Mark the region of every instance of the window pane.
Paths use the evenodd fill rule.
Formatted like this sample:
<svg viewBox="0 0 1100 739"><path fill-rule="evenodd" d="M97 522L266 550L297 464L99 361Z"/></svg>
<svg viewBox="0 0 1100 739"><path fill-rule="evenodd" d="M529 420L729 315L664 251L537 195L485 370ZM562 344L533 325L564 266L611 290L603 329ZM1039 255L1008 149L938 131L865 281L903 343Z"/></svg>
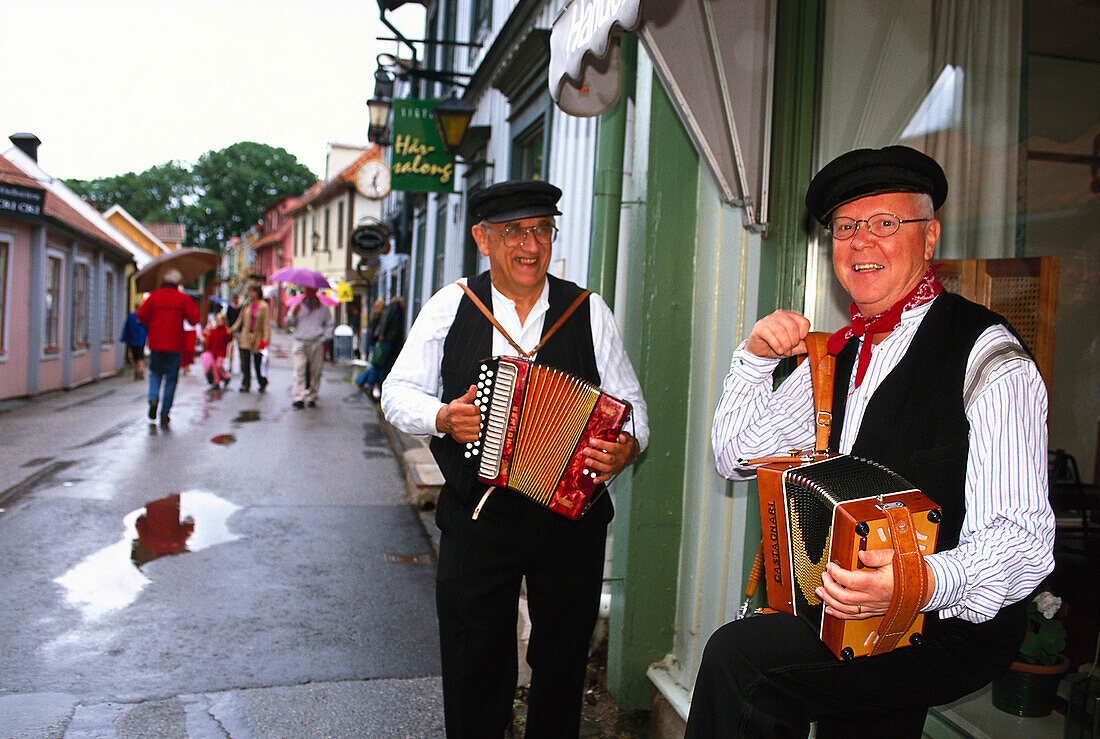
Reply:
<svg viewBox="0 0 1100 739"><path fill-rule="evenodd" d="M48 257L47 264L47 273L45 302L44 351L50 353L55 353L59 351L59 321L62 260L56 257Z"/></svg>

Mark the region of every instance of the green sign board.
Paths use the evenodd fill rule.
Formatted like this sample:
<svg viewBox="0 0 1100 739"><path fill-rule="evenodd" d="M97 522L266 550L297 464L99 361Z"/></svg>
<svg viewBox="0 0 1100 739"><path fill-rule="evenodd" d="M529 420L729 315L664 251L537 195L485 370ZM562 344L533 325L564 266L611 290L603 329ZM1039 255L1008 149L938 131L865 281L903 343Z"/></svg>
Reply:
<svg viewBox="0 0 1100 739"><path fill-rule="evenodd" d="M399 99L393 101L393 125L392 190L449 193L454 191L454 158L446 152L431 112L439 101L435 100Z"/></svg>

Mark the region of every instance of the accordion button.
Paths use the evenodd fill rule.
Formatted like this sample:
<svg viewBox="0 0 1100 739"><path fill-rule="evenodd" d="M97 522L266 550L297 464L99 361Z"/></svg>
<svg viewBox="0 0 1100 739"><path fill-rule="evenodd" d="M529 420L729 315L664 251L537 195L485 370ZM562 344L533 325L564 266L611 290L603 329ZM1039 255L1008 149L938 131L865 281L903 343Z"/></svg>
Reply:
<svg viewBox="0 0 1100 739"><path fill-rule="evenodd" d="M484 371L488 370L488 366L484 364L482 364L480 368L483 372Z"/></svg>
<svg viewBox="0 0 1100 739"><path fill-rule="evenodd" d="M492 377L493 376L493 372L491 369L487 369L486 373L488 377Z"/></svg>
<svg viewBox="0 0 1100 739"><path fill-rule="evenodd" d="M464 458L469 458L472 456L470 451L466 451L464 456L466 457Z"/></svg>
<svg viewBox="0 0 1100 739"><path fill-rule="evenodd" d="M582 471L582 474L587 476L588 475L590 474L590 470L586 468L585 467Z"/></svg>

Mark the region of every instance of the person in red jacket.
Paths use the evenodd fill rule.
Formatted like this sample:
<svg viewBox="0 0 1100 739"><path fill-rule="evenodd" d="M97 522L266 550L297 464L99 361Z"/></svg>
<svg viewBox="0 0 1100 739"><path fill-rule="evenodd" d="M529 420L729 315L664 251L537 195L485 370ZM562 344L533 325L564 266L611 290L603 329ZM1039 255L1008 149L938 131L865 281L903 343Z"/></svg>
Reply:
<svg viewBox="0 0 1100 739"><path fill-rule="evenodd" d="M226 318L224 313L217 313L215 320L215 325L208 328L204 336L204 351L202 357L203 367L208 383L215 387L222 383L227 387L229 383L229 375L224 366L228 345L232 338L226 324Z"/></svg>
<svg viewBox="0 0 1100 739"><path fill-rule="evenodd" d="M199 308L192 299L177 288L183 277L177 269L169 269L161 276L162 286L150 294L137 310L137 318L148 328L149 364L148 418L152 421L156 420L159 406L161 428L169 427L169 415L178 378L182 353L185 347L184 322L199 323ZM162 401L160 397L162 381L164 388Z"/></svg>

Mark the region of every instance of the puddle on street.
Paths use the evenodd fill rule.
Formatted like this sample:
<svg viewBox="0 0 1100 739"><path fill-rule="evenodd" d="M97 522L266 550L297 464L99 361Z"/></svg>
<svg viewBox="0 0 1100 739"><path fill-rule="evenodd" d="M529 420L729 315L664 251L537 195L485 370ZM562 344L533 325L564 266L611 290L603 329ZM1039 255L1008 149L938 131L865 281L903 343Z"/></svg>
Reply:
<svg viewBox="0 0 1100 739"><path fill-rule="evenodd" d="M215 444L229 446L236 442L236 435L226 433L216 435L210 438L210 441Z"/></svg>
<svg viewBox="0 0 1100 739"><path fill-rule="evenodd" d="M244 410L239 413L237 417L233 419L233 423L242 423L260 421L260 410Z"/></svg>
<svg viewBox="0 0 1100 739"><path fill-rule="evenodd" d="M210 493L202 491L187 491L150 502L123 517L124 534L121 540L90 555L54 581L66 588L66 602L80 609L85 618L91 620L130 605L151 580L140 570L142 566L160 557L196 551L218 544L235 541L241 537L228 531L227 521L240 507Z"/></svg>

